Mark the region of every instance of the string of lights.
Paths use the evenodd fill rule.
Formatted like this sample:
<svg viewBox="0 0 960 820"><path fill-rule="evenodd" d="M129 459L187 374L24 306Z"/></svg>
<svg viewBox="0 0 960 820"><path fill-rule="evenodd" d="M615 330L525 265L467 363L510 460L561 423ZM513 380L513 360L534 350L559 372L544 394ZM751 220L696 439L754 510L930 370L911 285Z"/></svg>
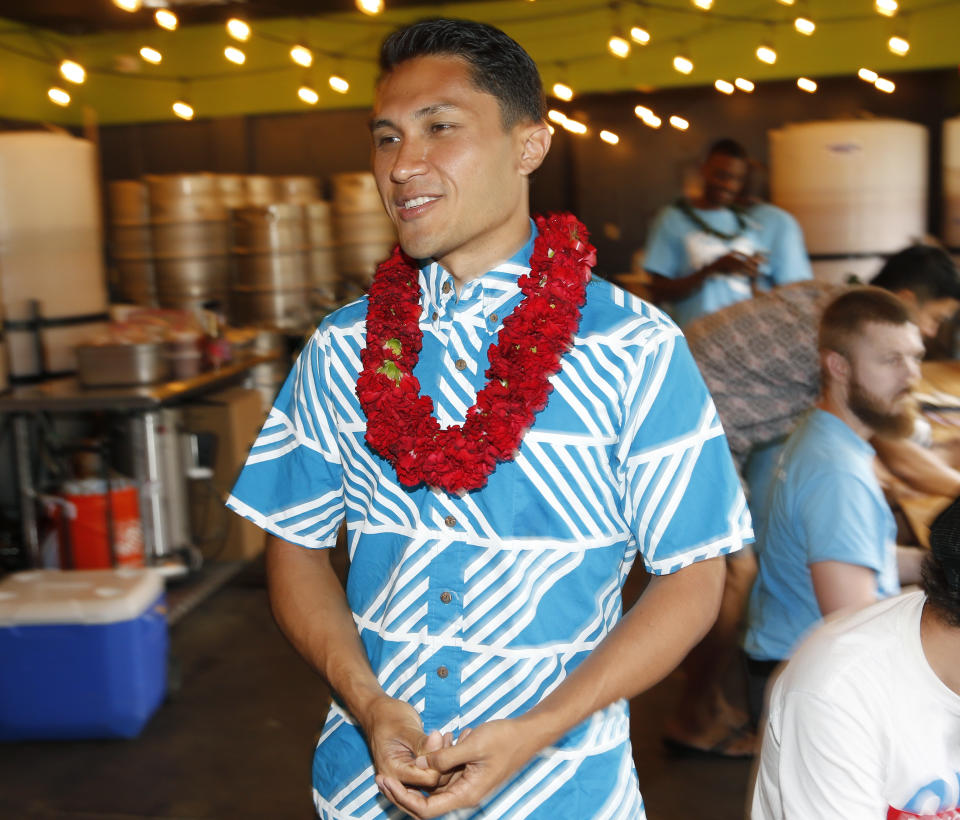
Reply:
<svg viewBox="0 0 960 820"><path fill-rule="evenodd" d="M770 11L748 14L717 11L712 0L689 0L689 4L647 0L610 0L599 3L592 2L560 10L538 9L536 21L585 15L610 10L613 31L607 42L607 51L617 59L628 60L635 46L676 46L671 65L679 74L690 75L698 70L688 44L720 25L761 26L762 35L754 56L759 62L773 66L779 58L775 45L783 30L805 38L814 36L829 25L862 21L878 15L898 22L885 43L890 53L903 57L910 52L905 16L896 0L874 0L873 11L855 14L846 12L814 20L806 3L793 12L796 0L769 0ZM319 57L334 66L326 80L331 91L342 95L350 93L349 71L343 70L343 63L374 63L372 56L319 47L306 36L294 39L255 29L258 3L245 4L254 23L233 16L223 24L232 42L223 48L223 58L233 65L227 71L198 73L187 77L159 70L134 75L106 66L84 66L77 54L71 54L67 43L47 32L27 26L4 29L0 34L29 30L45 53L36 54L0 41L0 49L56 67L61 80L78 87L93 76L123 76L128 79L176 84L179 92L172 106L175 115L191 120L196 113L184 90L189 84L237 76L237 68L242 68L243 75L287 73L298 66L308 71L296 87L296 97L305 105L316 106L321 97L312 74ZM564 57L564 61L540 62L543 74L560 73L564 80L552 84L552 97L569 103L577 93L567 77L568 65L603 59L602 51L592 50ZM336 15L336 22L379 28L371 41L380 40L380 27L393 27L382 0L355 0L359 15ZM281 46L290 62L270 65L249 65L243 46L254 38ZM703 24L696 30L658 39L654 17L685 15L696 17ZM745 77L714 79L713 85L720 94L751 93L756 84ZM550 120L570 133L584 136L595 132L592 127L554 109ZM180 29L180 20L171 9L161 8L151 12L156 26L171 33ZM886 95L895 92L895 83L867 68L861 68L857 75ZM139 48L138 57L153 67L167 66L160 46L154 41ZM59 84L50 87L47 94L51 102L64 107L71 104L71 93ZM635 112L646 126L659 129L665 118L640 105ZM956 0L933 0L910 9L911 17L950 4ZM150 11L138 0L112 0L117 7L132 13ZM814 79L804 76L796 78L797 88L806 93L815 94L819 87ZM665 115L666 122L681 132L690 129L690 123L678 114ZM490 20L500 27L531 22L530 15ZM616 146L619 136L605 129L595 130L601 140ZM324 17L314 17L311 21L321 23ZM623 20L630 20L634 25L622 26Z"/></svg>

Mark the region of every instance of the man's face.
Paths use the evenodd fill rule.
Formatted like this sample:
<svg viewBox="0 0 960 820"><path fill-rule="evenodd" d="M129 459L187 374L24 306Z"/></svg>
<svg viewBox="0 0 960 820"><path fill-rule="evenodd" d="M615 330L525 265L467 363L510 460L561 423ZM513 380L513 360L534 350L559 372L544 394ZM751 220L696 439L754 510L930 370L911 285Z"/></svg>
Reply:
<svg viewBox="0 0 960 820"><path fill-rule="evenodd" d="M899 325L877 322L867 322L860 335L850 343L847 358L850 366L847 401L850 410L865 424L875 432L883 435L902 436L911 433L918 406L912 394L920 374L920 364L924 350L920 334L916 326L910 323Z"/></svg>
<svg viewBox="0 0 960 820"><path fill-rule="evenodd" d="M416 259L436 258L449 269L455 269L457 260L479 257L526 225L528 210L525 178L529 171L522 158L525 135L536 125L519 124L505 132L497 99L472 85L467 62L455 57L427 56L404 61L383 79L377 89L371 126L373 141L373 169L384 206L397 229L402 248Z"/></svg>
<svg viewBox="0 0 960 820"><path fill-rule="evenodd" d="M719 153L715 153L710 156L703 165L701 170L704 187L703 197L708 207L729 207L739 195L743 187L748 170L747 161Z"/></svg>

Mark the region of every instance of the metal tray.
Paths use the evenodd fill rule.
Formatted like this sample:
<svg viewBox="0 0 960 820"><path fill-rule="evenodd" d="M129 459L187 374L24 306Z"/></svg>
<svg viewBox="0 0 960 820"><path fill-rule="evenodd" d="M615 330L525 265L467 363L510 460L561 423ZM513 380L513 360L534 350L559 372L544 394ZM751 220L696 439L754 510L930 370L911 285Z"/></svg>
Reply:
<svg viewBox="0 0 960 820"><path fill-rule="evenodd" d="M169 376L169 365L162 353L161 345L156 343L140 343L136 344L77 345L78 377L82 385L89 387L147 384L166 380Z"/></svg>

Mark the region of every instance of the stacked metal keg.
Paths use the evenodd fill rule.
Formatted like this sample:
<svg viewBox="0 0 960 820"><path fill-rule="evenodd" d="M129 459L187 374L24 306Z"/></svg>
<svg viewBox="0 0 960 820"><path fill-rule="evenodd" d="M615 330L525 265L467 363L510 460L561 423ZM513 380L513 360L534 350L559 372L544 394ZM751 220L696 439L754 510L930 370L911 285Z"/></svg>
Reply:
<svg viewBox="0 0 960 820"><path fill-rule="evenodd" d="M337 304L339 279L337 265L336 248L330 202L318 200L305 204L309 265L310 301L315 310L324 311L333 309Z"/></svg>
<svg viewBox="0 0 960 820"><path fill-rule="evenodd" d="M234 266L231 300L231 318L241 324L259 324L285 329L305 328L311 321L308 287L306 237L303 206L290 203L273 203L233 210Z"/></svg>
<svg viewBox="0 0 960 820"><path fill-rule="evenodd" d="M145 178L148 187L154 255L156 267L157 302L164 307L191 309L215 303L225 307L228 301L229 273L230 226L227 209L222 201L216 177L206 174L151 176Z"/></svg>
<svg viewBox="0 0 960 820"><path fill-rule="evenodd" d="M385 212L372 174L367 172L335 174L331 179L333 194L332 204L335 233L337 238L336 251L337 266L341 279L341 298L355 299L366 291L378 264L389 256L397 240L394 226Z"/></svg>
<svg viewBox="0 0 960 820"><path fill-rule="evenodd" d="M150 219L150 210L146 184L137 180L121 180L108 183L109 209L108 242L112 265L110 278L114 297L121 301L155 307L157 298Z"/></svg>

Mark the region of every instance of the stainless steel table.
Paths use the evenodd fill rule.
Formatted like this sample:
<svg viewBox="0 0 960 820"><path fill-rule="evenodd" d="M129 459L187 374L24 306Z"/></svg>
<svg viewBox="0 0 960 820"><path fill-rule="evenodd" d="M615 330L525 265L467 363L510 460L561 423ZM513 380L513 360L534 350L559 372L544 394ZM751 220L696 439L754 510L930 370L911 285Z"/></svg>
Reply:
<svg viewBox="0 0 960 820"><path fill-rule="evenodd" d="M123 413L129 419L134 477L139 485L145 549L149 563L160 563L183 544L176 544L164 513L161 480L164 468L163 456L158 445L158 432L161 428L163 410L241 380L255 366L278 360L280 353L245 356L221 367L187 379L139 386L85 388L74 378L62 378L15 388L0 396L0 413L12 414L17 478L18 476L24 543L31 566L40 566L40 548L37 528L36 497L29 452L31 413L72 414L103 411Z"/></svg>

